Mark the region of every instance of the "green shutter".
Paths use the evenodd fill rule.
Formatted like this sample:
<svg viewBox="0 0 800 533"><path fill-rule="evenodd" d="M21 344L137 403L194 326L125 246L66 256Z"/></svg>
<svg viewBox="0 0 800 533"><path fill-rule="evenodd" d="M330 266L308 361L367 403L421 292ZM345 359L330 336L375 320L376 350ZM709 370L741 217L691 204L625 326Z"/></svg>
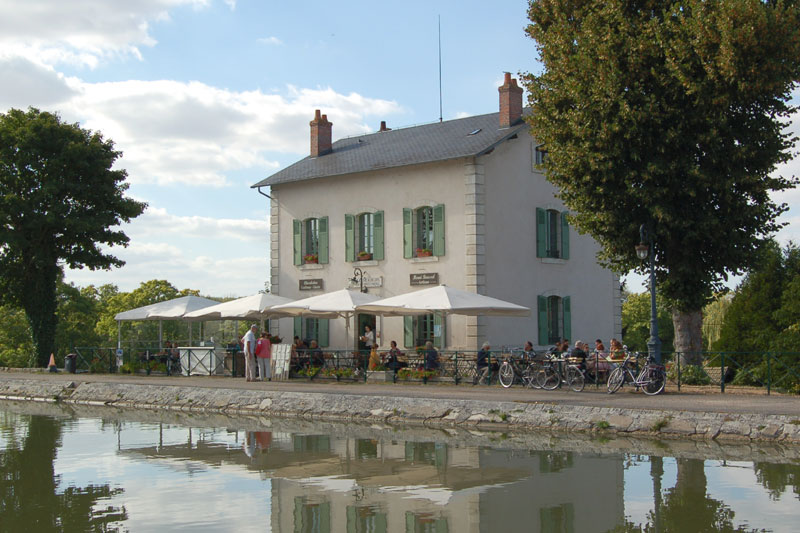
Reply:
<svg viewBox="0 0 800 533"><path fill-rule="evenodd" d="M538 323L538 344L541 346L549 345L548 318L547 307L548 301L545 296L538 296L537 299Z"/></svg>
<svg viewBox="0 0 800 533"><path fill-rule="evenodd" d="M414 322L412 316L404 316L404 344L405 348L414 348Z"/></svg>
<svg viewBox="0 0 800 533"><path fill-rule="evenodd" d="M541 208L536 208L536 257L547 257L547 252L546 248L547 240L547 223L546 211Z"/></svg>
<svg viewBox="0 0 800 533"><path fill-rule="evenodd" d="M414 248L412 228L413 213L411 208L403 208L403 258L412 258L414 253Z"/></svg>
<svg viewBox="0 0 800 533"><path fill-rule="evenodd" d="M563 336L565 339L572 340L571 333L571 307L570 296L562 297L563 315Z"/></svg>
<svg viewBox="0 0 800 533"><path fill-rule="evenodd" d="M440 313L434 313L434 338L433 340L434 344L437 348L442 349L445 347L445 340L446 336L445 327L445 321L443 315ZM438 336L435 334L438 329L440 334Z"/></svg>
<svg viewBox="0 0 800 533"><path fill-rule="evenodd" d="M318 343L320 347L329 347L329 319L318 319L318 330L319 334Z"/></svg>
<svg viewBox="0 0 800 533"><path fill-rule="evenodd" d="M561 218L561 259L569 259L569 225L567 217L569 213L565 211L560 214Z"/></svg>
<svg viewBox="0 0 800 533"><path fill-rule="evenodd" d="M294 321L293 326L294 336L296 336L302 338L302 318L300 317L294 317Z"/></svg>
<svg viewBox="0 0 800 533"><path fill-rule="evenodd" d="M440 204L433 207L433 226L434 232L433 255L436 256L445 256L445 226L444 205Z"/></svg>
<svg viewBox="0 0 800 533"><path fill-rule="evenodd" d="M355 218L353 215L345 214L345 259L347 262L351 262L355 261Z"/></svg>
<svg viewBox="0 0 800 533"><path fill-rule="evenodd" d="M379 261L384 259L384 211L379 211L373 214L374 234L374 246L373 259Z"/></svg>
<svg viewBox="0 0 800 533"><path fill-rule="evenodd" d="M295 219L293 222L293 261L294 265L299 265L303 264L302 255L302 221Z"/></svg>
<svg viewBox="0 0 800 533"><path fill-rule="evenodd" d="M322 217L318 219L319 241L319 245L318 262L321 264L327 264L329 261L328 219L329 217Z"/></svg>

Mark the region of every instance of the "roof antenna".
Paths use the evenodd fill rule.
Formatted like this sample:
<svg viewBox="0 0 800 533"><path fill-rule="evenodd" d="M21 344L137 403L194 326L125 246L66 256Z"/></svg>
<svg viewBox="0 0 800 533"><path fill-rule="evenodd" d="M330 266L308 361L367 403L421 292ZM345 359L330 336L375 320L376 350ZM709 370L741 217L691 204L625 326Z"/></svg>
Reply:
<svg viewBox="0 0 800 533"><path fill-rule="evenodd" d="M438 19L438 41L439 63L439 85L440 115L439 119L441 124L443 119L442 106L442 74L441 35L441 17L439 14Z"/></svg>

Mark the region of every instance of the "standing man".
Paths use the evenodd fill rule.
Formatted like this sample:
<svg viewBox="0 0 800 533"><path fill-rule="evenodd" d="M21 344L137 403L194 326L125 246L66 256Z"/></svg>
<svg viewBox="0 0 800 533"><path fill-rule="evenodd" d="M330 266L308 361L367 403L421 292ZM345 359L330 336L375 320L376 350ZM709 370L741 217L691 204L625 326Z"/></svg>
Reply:
<svg viewBox="0 0 800 533"><path fill-rule="evenodd" d="M258 328L257 324L252 324L249 330L242 339L245 363L245 376L247 382L255 381L255 362L254 358L257 340L256 335Z"/></svg>
<svg viewBox="0 0 800 533"><path fill-rule="evenodd" d="M266 331L261 333L261 338L258 339L255 353L259 376L260 380L263 381L271 380L271 370L270 366L271 362L271 343L268 335Z"/></svg>

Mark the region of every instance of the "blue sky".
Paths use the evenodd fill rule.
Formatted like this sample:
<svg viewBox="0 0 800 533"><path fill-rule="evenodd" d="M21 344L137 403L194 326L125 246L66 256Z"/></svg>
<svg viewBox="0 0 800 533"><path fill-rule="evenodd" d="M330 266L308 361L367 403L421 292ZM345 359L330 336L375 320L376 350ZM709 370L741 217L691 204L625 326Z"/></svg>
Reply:
<svg viewBox="0 0 800 533"><path fill-rule="evenodd" d="M436 121L439 117L438 25L441 18L443 118L448 119L496 111L503 72L537 71L535 44L525 36L526 0L485 1L327 2L308 1L300 3L247 0L31 0L24 2L0 0L0 111L31 106L60 113L64 119L104 133L124 154L117 165L128 170L131 196L149 203L148 211L124 229L131 238L130 247L113 251L128 264L111 272L69 271L66 279L80 285L114 283L122 290L133 290L141 281L158 278L214 296L243 296L262 290L268 277L267 199L248 187L309 153L308 123L317 107L329 116L334 139L377 130L382 119L392 128ZM778 199L797 206L797 192L785 193ZM800 174L796 160L782 172ZM779 236L788 239L796 223Z"/></svg>

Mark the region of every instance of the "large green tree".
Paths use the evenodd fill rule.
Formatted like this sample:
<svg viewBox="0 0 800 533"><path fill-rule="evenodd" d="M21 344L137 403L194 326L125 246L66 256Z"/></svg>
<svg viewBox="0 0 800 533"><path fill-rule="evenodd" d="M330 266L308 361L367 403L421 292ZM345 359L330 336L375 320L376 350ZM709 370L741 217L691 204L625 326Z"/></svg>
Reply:
<svg viewBox="0 0 800 533"><path fill-rule="evenodd" d="M45 367L54 348L56 329L56 288L63 264L73 268L106 269L125 263L100 249L102 245L127 245L129 239L119 228L120 224L140 215L147 205L124 196L127 187L125 170L111 168L122 153L115 150L113 143L100 134L63 121L58 115L31 108L26 112L14 108L0 116L0 300L23 307L29 322L38 364Z"/></svg>
<svg viewBox="0 0 800 533"><path fill-rule="evenodd" d="M528 118L534 137L548 148L547 177L557 187L579 231L591 234L602 246L601 259L617 271L646 270L634 252L643 223L654 235L658 291L672 302L676 350L687 354L702 350L701 308L731 273L739 273L753 264L755 250L781 226L775 220L787 207L774 203L769 193L794 187L795 179L772 176L777 165L789 159L794 140L784 129L786 117L794 110L787 103L800 74L800 9L796 1L618 0L588 1L558 0L531 0L527 34L535 40L544 69L524 77L532 112Z"/></svg>

